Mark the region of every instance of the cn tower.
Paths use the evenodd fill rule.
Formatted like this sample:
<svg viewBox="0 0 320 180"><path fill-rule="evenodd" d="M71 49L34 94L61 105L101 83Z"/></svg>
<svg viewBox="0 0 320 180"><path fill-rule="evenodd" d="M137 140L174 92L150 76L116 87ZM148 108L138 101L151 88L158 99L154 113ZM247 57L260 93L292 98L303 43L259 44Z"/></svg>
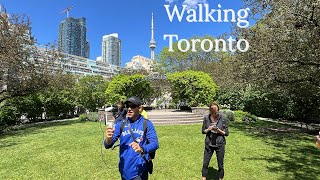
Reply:
<svg viewBox="0 0 320 180"><path fill-rule="evenodd" d="M154 61L154 50L156 47L156 41L154 39L154 33L153 18L153 14L152 12L152 16L151 29L151 39L149 45L149 46L151 50L151 60Z"/></svg>

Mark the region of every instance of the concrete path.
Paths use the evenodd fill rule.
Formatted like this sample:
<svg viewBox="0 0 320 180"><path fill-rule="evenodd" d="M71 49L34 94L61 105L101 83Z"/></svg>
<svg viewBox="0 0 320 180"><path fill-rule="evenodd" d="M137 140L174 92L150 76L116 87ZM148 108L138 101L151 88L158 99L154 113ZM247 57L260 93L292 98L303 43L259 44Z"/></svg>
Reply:
<svg viewBox="0 0 320 180"><path fill-rule="evenodd" d="M148 117L154 124L159 125L170 125L189 124L202 124L203 120L203 116L198 115L194 113L176 110L174 109L164 109L162 110L157 110L147 111Z"/></svg>

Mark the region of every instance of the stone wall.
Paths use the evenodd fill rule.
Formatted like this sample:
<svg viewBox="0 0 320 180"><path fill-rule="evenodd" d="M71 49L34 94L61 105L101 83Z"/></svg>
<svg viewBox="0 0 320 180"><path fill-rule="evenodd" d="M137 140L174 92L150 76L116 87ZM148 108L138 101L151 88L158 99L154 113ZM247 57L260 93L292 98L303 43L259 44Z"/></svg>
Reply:
<svg viewBox="0 0 320 180"><path fill-rule="evenodd" d="M209 114L209 108L207 107L192 107L191 110L192 108L192 113L198 114L199 115L204 116L208 114Z"/></svg>

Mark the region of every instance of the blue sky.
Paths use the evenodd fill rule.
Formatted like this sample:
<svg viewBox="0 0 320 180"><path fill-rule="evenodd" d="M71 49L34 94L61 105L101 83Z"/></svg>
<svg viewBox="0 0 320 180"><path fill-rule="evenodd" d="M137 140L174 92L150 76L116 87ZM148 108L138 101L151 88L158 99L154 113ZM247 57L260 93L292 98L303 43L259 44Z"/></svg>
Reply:
<svg viewBox="0 0 320 180"><path fill-rule="evenodd" d="M159 54L163 47L168 46L168 40L163 39L163 34L177 34L181 40L197 36L210 35L215 37L225 32L229 32L231 23L224 23L226 22L216 23L211 22L205 23L189 23L184 19L181 23L176 19L170 22L164 4L177 5L180 9L182 4L186 4L190 7L196 3L209 3L211 9L217 9L217 5L221 3L222 9L232 9L236 11L243 7L242 0L89 0L68 0L64 1L52 0L0 0L0 4L4 5L8 13L20 14L24 14L28 16L32 23L32 33L40 44L56 41L58 36L58 30L60 22L66 18L66 14L58 14L69 6L74 6L70 13L70 17L78 18L85 17L87 21L87 38L90 42L90 59L96 59L97 56L101 56L101 50L102 36L107 34L118 33L122 43L122 58L121 65L124 66L126 62L130 61L133 56L140 55L150 57L149 43L151 36L150 27L151 29L151 13L154 12L155 39L157 43L157 47L154 53Z"/></svg>

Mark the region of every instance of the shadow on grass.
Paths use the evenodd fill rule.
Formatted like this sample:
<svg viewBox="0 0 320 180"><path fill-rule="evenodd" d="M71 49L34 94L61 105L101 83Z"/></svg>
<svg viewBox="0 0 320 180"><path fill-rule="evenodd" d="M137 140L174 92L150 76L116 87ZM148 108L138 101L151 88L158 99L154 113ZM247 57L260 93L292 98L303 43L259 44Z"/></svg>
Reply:
<svg viewBox="0 0 320 180"><path fill-rule="evenodd" d="M268 169L271 172L281 172L284 179L308 179L312 180L316 179L320 179L319 171L320 163L320 150L315 147L312 135L308 135L299 128L293 126L280 124L272 122L259 121L255 123L233 123L229 125L236 129L244 132L250 136L265 141L268 145L273 146L276 152L273 156L262 156L258 158L243 158L243 160L263 160L269 162ZM305 142L311 142L306 144Z"/></svg>
<svg viewBox="0 0 320 180"><path fill-rule="evenodd" d="M0 149L3 148L13 146L19 144L19 143L6 140L2 140L1 142L0 140Z"/></svg>
<svg viewBox="0 0 320 180"><path fill-rule="evenodd" d="M7 141L2 139L4 139L9 136L22 136L30 134L35 134L44 133L47 131L42 131L42 129L50 127L61 126L71 125L72 124L83 123L86 121L80 121L77 119L70 119L70 120L55 122L49 122L51 121L35 124L26 124L22 126L7 132L0 134L0 139L1 140L0 148L5 147L11 146L12 145L16 145L16 144L11 142L7 143L5 142Z"/></svg>
<svg viewBox="0 0 320 180"><path fill-rule="evenodd" d="M220 179L218 177L218 173L217 169L214 168L209 166L208 169L208 171L207 180L215 180Z"/></svg>

